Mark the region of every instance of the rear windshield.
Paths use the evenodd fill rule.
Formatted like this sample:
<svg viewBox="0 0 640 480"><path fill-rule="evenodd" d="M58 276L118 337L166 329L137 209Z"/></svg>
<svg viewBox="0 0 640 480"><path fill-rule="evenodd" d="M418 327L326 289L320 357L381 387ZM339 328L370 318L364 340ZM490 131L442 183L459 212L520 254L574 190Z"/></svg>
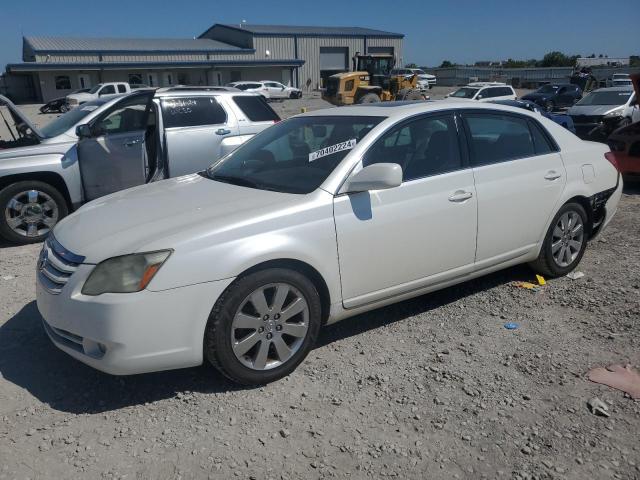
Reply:
<svg viewBox="0 0 640 480"><path fill-rule="evenodd" d="M278 121L281 119L276 112L270 107L262 96L234 96L233 99L235 103L242 111L248 119L254 122L269 121Z"/></svg>
<svg viewBox="0 0 640 480"><path fill-rule="evenodd" d="M597 92L597 91L591 93L579 101L576 105L621 105L625 104L633 92L631 91L605 91Z"/></svg>
<svg viewBox="0 0 640 480"><path fill-rule="evenodd" d="M290 119L279 123L263 131L207 170L207 176L213 180L253 188L290 193L305 194L316 190L335 168L346 156L384 117L316 116L304 116Z"/></svg>
<svg viewBox="0 0 640 480"><path fill-rule="evenodd" d="M460 98L473 98L474 96L478 91L478 89L476 88L463 87L451 94L451 97Z"/></svg>

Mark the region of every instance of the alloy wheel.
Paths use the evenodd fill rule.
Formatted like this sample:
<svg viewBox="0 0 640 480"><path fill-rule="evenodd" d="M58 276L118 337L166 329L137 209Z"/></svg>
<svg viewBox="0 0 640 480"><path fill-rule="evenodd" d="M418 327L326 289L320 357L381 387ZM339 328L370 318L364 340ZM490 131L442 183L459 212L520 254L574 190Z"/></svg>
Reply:
<svg viewBox="0 0 640 480"><path fill-rule="evenodd" d="M560 217L552 233L551 246L551 252L555 263L560 267L567 267L573 263L580 254L584 240L584 227L582 218L576 211L568 211Z"/></svg>
<svg viewBox="0 0 640 480"><path fill-rule="evenodd" d="M268 370L283 365L295 355L302 345L309 329L309 305L300 291L292 285L285 283L274 283L259 287L244 299L234 316L231 327L231 345L235 356L243 365L253 370Z"/></svg>
<svg viewBox="0 0 640 480"><path fill-rule="evenodd" d="M19 235L26 237L37 237L47 234L58 221L59 213L58 206L49 194L36 190L27 190L19 193L13 196L5 206L5 221L12 231Z"/></svg>

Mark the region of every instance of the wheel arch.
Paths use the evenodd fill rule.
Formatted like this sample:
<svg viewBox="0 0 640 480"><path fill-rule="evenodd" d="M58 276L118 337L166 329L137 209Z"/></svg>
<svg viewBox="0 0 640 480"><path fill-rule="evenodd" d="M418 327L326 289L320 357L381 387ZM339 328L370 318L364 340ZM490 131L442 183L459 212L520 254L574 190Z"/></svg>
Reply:
<svg viewBox="0 0 640 480"><path fill-rule="evenodd" d="M313 283L317 290L320 297L322 313L322 323L325 324L329 316L331 301L329 290L325 280L318 270L311 265L303 261L289 258L279 258L265 261L257 264L245 270L236 277L241 278L250 274L260 271L272 268L283 268L292 270L303 274Z"/></svg>
<svg viewBox="0 0 640 480"><path fill-rule="evenodd" d="M16 182L29 181L39 181L50 185L58 190L64 198L67 204L69 211L73 211L73 206L67 184L62 176L57 173L49 171L41 171L37 172L19 173L0 177L0 190Z"/></svg>

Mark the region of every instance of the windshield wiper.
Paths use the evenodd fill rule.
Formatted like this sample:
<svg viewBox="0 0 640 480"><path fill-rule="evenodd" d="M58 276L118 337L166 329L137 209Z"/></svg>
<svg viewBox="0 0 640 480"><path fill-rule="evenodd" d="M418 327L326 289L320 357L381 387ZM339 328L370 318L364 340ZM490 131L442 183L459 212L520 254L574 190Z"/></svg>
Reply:
<svg viewBox="0 0 640 480"><path fill-rule="evenodd" d="M209 174L208 177L213 180L231 184L253 188L261 188L259 184L253 181L244 178L225 175L213 174Z"/></svg>

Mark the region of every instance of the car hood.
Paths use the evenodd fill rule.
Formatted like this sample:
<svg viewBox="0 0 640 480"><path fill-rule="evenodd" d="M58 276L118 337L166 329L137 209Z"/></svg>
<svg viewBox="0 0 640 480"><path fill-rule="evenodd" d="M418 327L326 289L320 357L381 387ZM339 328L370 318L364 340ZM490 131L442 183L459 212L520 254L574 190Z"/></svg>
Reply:
<svg viewBox="0 0 640 480"><path fill-rule="evenodd" d="M54 229L54 235L61 245L74 253L85 257L85 263L98 263L103 260L118 255L163 249L186 249L190 240L204 237L213 238L218 234L230 235L252 223L257 223L299 204L304 196L242 187L211 180L199 174L194 174L136 187L106 196L86 204L73 214L62 220Z"/></svg>
<svg viewBox="0 0 640 480"><path fill-rule="evenodd" d="M4 96L0 95L0 106L5 106L19 118L21 122L27 125L35 135L41 139L44 137L37 127L16 107L16 105ZM11 121L11 119L6 119L7 121Z"/></svg>
<svg viewBox="0 0 640 480"><path fill-rule="evenodd" d="M569 109L567 113L572 116L582 115L595 116L601 116L615 110L620 109L624 106L620 105L586 105L582 106L578 105L575 105Z"/></svg>
<svg viewBox="0 0 640 480"><path fill-rule="evenodd" d="M537 99L538 101L548 99L551 95L552 94L538 93L533 92L535 93L530 93L521 97L522 99L527 100L534 101L534 103Z"/></svg>

